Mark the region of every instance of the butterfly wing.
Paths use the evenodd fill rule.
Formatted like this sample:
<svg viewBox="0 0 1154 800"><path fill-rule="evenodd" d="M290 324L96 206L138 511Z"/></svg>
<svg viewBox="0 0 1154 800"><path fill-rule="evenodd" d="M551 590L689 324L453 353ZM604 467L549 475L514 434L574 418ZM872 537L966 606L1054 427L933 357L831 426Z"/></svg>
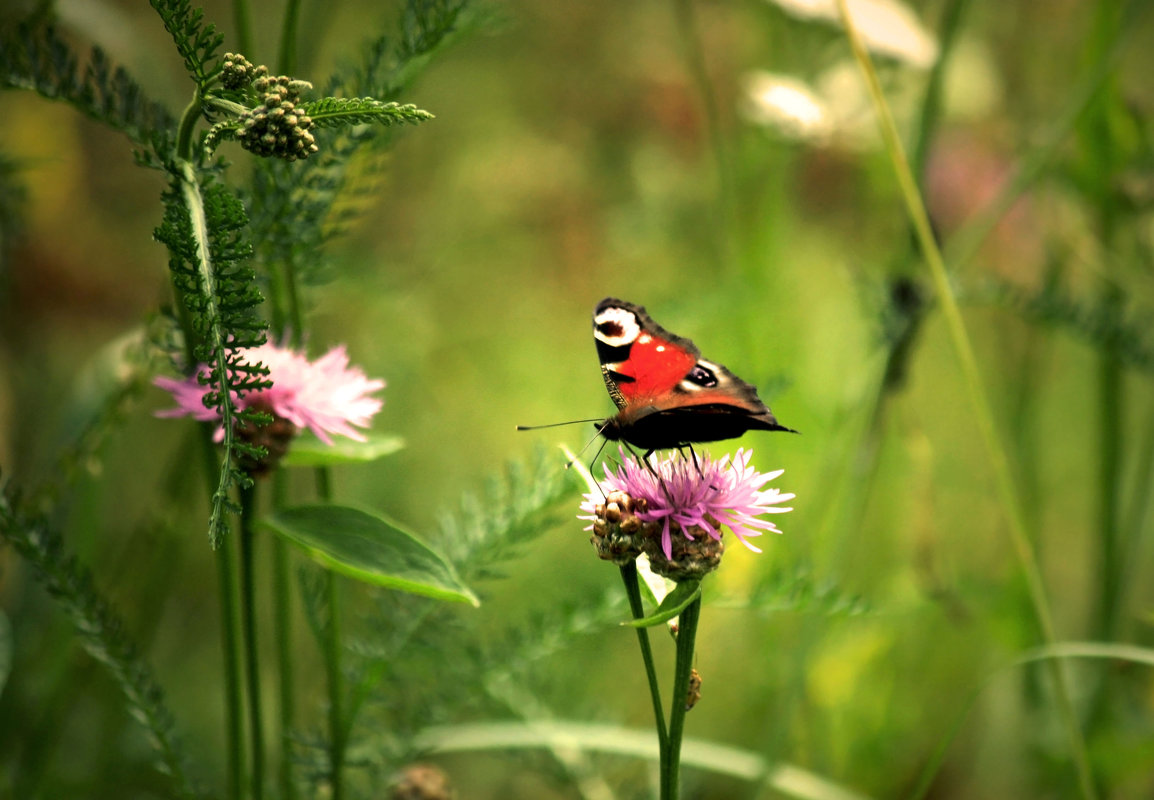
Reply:
<svg viewBox="0 0 1154 800"><path fill-rule="evenodd" d="M699 349L688 339L671 334L655 323L642 307L613 298L605 298L594 311L594 336L606 386L620 412L604 428L604 435L650 449L674 447L691 442L705 442L737 437L749 429L785 430L757 395L756 389L719 364L701 358Z"/></svg>
<svg viewBox="0 0 1154 800"><path fill-rule="evenodd" d="M691 341L671 334L655 324L642 307L612 298L605 298L594 312L594 336L603 375L609 393L620 410L633 406L655 404L675 390L679 382L692 370L700 354Z"/></svg>

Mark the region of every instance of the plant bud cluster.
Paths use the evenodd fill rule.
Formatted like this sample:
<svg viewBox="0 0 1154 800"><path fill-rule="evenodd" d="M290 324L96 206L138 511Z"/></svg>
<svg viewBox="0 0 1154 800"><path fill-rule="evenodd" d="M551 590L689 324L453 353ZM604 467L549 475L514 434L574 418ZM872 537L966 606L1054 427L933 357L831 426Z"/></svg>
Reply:
<svg viewBox="0 0 1154 800"><path fill-rule="evenodd" d="M303 90L312 87L308 82L295 80L287 76L260 76L253 83L253 88L262 98L262 103L245 114L237 137L243 147L256 155L278 157L291 161L307 157L318 150L314 137L310 130L314 126L311 118L300 112L297 105Z"/></svg>

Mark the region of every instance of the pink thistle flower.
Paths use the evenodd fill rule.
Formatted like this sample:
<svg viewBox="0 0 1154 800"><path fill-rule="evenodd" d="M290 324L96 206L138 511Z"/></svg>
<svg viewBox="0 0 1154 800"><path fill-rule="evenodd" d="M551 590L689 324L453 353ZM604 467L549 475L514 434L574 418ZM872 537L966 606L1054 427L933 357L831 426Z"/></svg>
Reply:
<svg viewBox="0 0 1154 800"><path fill-rule="evenodd" d="M650 468L622 451L622 463L614 472L605 464L605 478L599 482L600 491L585 494L580 519L597 521L597 511L611 492L623 492L637 503L636 517L643 523L661 522L661 548L667 560L672 557L672 528L675 523L687 540L693 540L692 529L702 530L715 540L721 541L721 527L727 528L751 551L762 552L747 540L766 532L782 533L775 525L760 515L790 512L792 508L779 506L795 497L794 493L783 493L777 488L763 489L765 484L783 474L784 469L762 474L748 464L753 452L742 447L731 460L728 454L718 461L706 456L694 462L675 455L660 461L651 458Z"/></svg>
<svg viewBox="0 0 1154 800"><path fill-rule="evenodd" d="M233 394L233 400L240 409L258 405L299 429L307 428L328 445L332 443L330 434L336 434L364 442L367 438L351 426L368 427L372 418L382 407L384 401L367 395L385 387L384 380L370 379L358 367L350 367L344 345L335 347L312 363L302 353L270 343L242 350L241 361L253 365L263 363L269 370L268 378L274 383L270 388L242 395ZM177 404L176 408L155 412L158 417L190 416L201 421L219 420L218 410L204 405L203 400L211 388L200 383L196 374L184 379L156 377L153 384L170 392ZM197 373L209 375L209 367L202 365ZM218 441L224 437L222 428L215 436Z"/></svg>

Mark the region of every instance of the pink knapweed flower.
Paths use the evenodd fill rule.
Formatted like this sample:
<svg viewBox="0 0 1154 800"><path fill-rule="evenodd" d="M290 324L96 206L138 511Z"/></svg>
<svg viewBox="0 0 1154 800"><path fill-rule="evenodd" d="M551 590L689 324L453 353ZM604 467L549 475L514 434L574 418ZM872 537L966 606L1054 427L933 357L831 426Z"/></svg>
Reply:
<svg viewBox="0 0 1154 800"><path fill-rule="evenodd" d="M384 401L368 396L386 385L383 380L368 378L360 368L350 367L344 345L335 347L312 363L302 353L270 343L258 347L242 350L241 360L248 364L263 363L269 370L268 378L274 383L269 389L232 396L238 407L259 406L298 428L308 428L323 442L332 444L330 434L338 434L359 441L365 441L365 436L351 426L368 427L372 418L382 407ZM183 379L156 377L153 384L172 393L178 407L155 413L161 417L191 416L203 422L219 419L218 410L204 406L203 400L210 387L203 385L193 375ZM209 369L202 365L199 372L206 375ZM223 439L223 429L217 432L217 440Z"/></svg>
<svg viewBox="0 0 1154 800"><path fill-rule="evenodd" d="M721 541L721 526L727 528L751 551L762 552L747 540L766 532L782 533L775 525L760 515L790 512L792 508L779 506L795 497L794 493L782 493L778 488L762 489L765 484L783 474L784 469L762 474L749 465L752 451L741 448L731 459L728 454L717 461L707 456L698 458L696 463L675 454L661 461L651 458L649 467L621 451L622 462L615 471L604 465L605 478L599 481L600 491L585 494L580 519L597 520L597 509L611 492L623 492L635 501L641 501L635 516L644 523L661 522L661 548L667 559L672 557L671 523L675 523L686 539L693 539L692 529L702 530L715 540Z"/></svg>

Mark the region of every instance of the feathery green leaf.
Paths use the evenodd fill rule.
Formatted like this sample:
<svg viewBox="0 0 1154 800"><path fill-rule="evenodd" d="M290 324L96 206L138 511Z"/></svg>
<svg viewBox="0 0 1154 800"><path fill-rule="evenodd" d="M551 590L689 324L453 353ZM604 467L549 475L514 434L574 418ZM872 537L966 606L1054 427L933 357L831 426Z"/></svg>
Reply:
<svg viewBox="0 0 1154 800"><path fill-rule="evenodd" d="M91 574L75 557L66 554L60 536L40 519L31 517L18 508L19 503L0 492L0 538L8 542L33 568L38 579L62 605L71 617L85 649L109 669L126 698L130 712L146 730L159 758L157 768L172 778L179 797L194 798L204 796L193 784L187 772L185 755L175 734L172 714L165 704L163 691L125 632L122 620L96 588Z"/></svg>
<svg viewBox="0 0 1154 800"><path fill-rule="evenodd" d="M224 38L211 23L205 24L203 9L192 9L190 0L150 0L150 4L157 12L172 38L189 74L201 90L215 74L216 69L210 69L207 63L215 57L216 50L222 45Z"/></svg>
<svg viewBox="0 0 1154 800"><path fill-rule="evenodd" d="M402 124L416 124L434 118L434 115L411 104L402 105L395 102L383 102L369 97L355 98L327 97L319 100L303 104L301 110L311 118L317 128L330 128L348 125L375 123L387 126Z"/></svg>
<svg viewBox="0 0 1154 800"><path fill-rule="evenodd" d="M174 118L164 106L146 97L142 89L122 67L114 67L100 48L93 47L82 73L77 57L69 45L61 39L52 27L20 25L0 34L0 87L32 90L46 98L66 102L83 113L127 135L133 143L163 156L171 151Z"/></svg>

